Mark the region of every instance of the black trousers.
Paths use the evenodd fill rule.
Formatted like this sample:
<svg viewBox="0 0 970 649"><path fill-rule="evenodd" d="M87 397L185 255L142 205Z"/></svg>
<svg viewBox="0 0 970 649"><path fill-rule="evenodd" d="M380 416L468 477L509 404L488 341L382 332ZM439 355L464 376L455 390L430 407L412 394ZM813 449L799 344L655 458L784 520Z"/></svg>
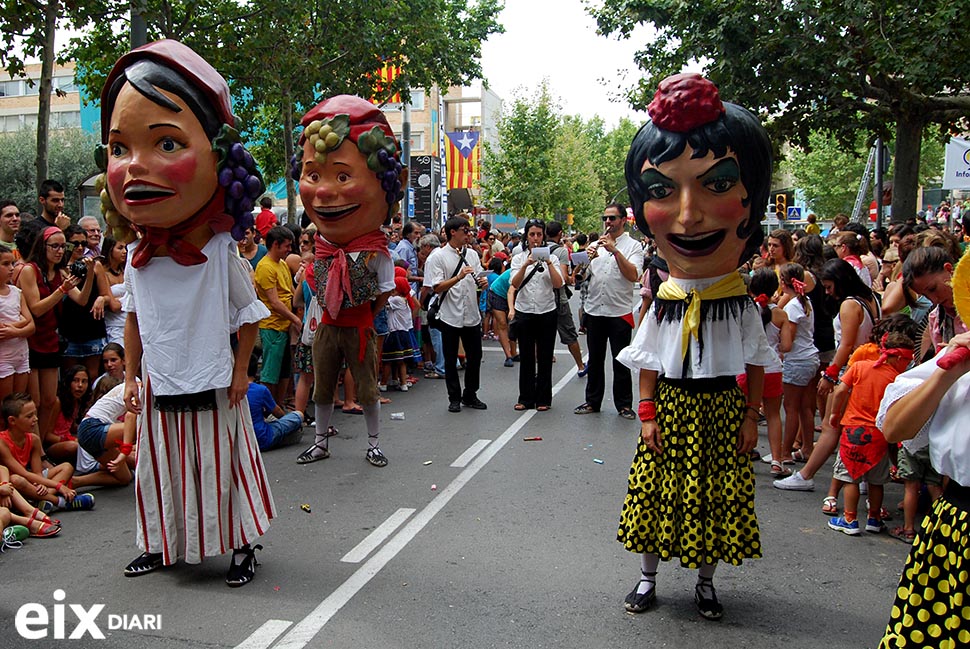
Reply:
<svg viewBox="0 0 970 649"><path fill-rule="evenodd" d="M445 379L449 402L457 402L475 398L480 385L480 378L482 355L482 330L480 324L469 327L454 327L442 322L440 328L442 339L445 369ZM464 348L466 360L464 391L462 388L457 367L459 340Z"/></svg>
<svg viewBox="0 0 970 649"><path fill-rule="evenodd" d="M613 367L613 401L618 412L626 408L632 408L632 381L631 370L617 361L616 357L621 350L630 344L632 336L632 328L628 322L620 317L595 316L587 314L585 320L588 353L586 385L586 402L596 410L601 409L605 391L605 364L607 343L609 343Z"/></svg>
<svg viewBox="0 0 970 649"><path fill-rule="evenodd" d="M537 406L550 406L552 398L552 366L557 330L558 311L554 310L544 314L532 314L516 311L516 319L523 319L518 338L520 359L519 376L519 395L518 402L529 408Z"/></svg>

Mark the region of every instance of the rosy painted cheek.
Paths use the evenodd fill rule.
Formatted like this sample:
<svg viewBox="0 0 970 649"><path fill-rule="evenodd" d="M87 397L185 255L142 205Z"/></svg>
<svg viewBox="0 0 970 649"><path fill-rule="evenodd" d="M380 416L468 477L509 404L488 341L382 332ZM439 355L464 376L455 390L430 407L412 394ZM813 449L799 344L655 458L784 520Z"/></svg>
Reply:
<svg viewBox="0 0 970 649"><path fill-rule="evenodd" d="M163 178L169 179L174 184L182 184L187 183L195 179L198 167L198 159L194 156L183 156L164 165L159 168L159 175Z"/></svg>
<svg viewBox="0 0 970 649"><path fill-rule="evenodd" d="M673 220L676 215L672 215L669 210L662 208L649 202L644 205L644 217L652 231L657 227L665 225Z"/></svg>
<svg viewBox="0 0 970 649"><path fill-rule="evenodd" d="M109 163L106 174L107 176L107 185L109 193L115 205L119 205L123 197L123 190L127 170L127 166L119 163L113 164Z"/></svg>

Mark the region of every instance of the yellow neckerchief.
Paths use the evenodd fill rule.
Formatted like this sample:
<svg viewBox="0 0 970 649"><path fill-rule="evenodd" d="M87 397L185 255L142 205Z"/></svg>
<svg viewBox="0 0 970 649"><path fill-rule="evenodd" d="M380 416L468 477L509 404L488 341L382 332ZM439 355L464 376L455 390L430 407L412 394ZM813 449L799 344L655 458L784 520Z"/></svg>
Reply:
<svg viewBox="0 0 970 649"><path fill-rule="evenodd" d="M747 295L747 289L739 273L733 272L700 292L694 287L688 293L671 278L661 284L658 291L658 298L663 300L676 301L687 301L687 308L682 323L682 351L685 358L687 354L689 339L692 335L697 340L701 314L701 304L703 300L713 300Z"/></svg>

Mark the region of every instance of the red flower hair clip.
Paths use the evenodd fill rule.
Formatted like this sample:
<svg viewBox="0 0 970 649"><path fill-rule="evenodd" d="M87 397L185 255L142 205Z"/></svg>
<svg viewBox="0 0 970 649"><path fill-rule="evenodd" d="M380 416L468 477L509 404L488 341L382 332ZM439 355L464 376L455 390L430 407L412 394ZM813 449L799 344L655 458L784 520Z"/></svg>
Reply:
<svg viewBox="0 0 970 649"><path fill-rule="evenodd" d="M653 100L647 108L651 121L660 128L671 132L684 133L714 121L725 113L725 108L719 97L719 92L716 86L709 80L697 73L683 73L668 77L660 83Z"/></svg>

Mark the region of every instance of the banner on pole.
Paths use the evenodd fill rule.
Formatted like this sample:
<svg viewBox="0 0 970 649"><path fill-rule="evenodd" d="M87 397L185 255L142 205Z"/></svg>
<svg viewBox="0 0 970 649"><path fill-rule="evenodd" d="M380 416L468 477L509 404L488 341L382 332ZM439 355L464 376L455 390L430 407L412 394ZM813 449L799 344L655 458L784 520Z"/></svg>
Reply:
<svg viewBox="0 0 970 649"><path fill-rule="evenodd" d="M951 138L945 149L945 165L942 189L970 189L970 140L959 138Z"/></svg>
<svg viewBox="0 0 970 649"><path fill-rule="evenodd" d="M448 189L471 188L478 182L480 152L479 141L480 133L473 131L447 132L447 157Z"/></svg>

